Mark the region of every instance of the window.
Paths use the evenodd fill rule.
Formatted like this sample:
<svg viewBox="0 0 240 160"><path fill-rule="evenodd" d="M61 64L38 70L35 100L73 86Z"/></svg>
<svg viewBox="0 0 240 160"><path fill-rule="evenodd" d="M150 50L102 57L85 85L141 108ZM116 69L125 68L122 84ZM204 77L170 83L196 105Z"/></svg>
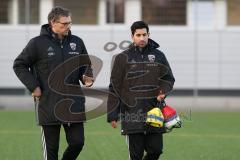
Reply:
<svg viewBox="0 0 240 160"><path fill-rule="evenodd" d="M9 23L9 16L10 16L9 14L10 0L0 0L0 5L1 3L0 8L0 24L5 24Z"/></svg>
<svg viewBox="0 0 240 160"><path fill-rule="evenodd" d="M97 24L98 20L98 12L99 0L88 0L84 1L70 0L54 0L54 6L61 6L65 8L69 9L72 14L72 18L73 24Z"/></svg>
<svg viewBox="0 0 240 160"><path fill-rule="evenodd" d="M41 0L27 0L29 1L23 0L19 0L18 3L19 15L18 13L19 17L18 16L19 20L19 24L38 24L39 22L39 11L40 13L39 9L40 3L39 1Z"/></svg>
<svg viewBox="0 0 240 160"><path fill-rule="evenodd" d="M213 0L202 0L200 1L193 1L193 5L192 10L190 14L192 15L191 17L192 22L194 22L194 26L195 25L199 27L213 27L216 20L215 17L215 8L216 8L215 4Z"/></svg>
<svg viewBox="0 0 240 160"><path fill-rule="evenodd" d="M141 0L142 6L142 19L148 23L151 24L170 25L186 25L186 1L188 0Z"/></svg>
<svg viewBox="0 0 240 160"><path fill-rule="evenodd" d="M227 0L227 21L228 25L240 25L240 1L238 0Z"/></svg>
<svg viewBox="0 0 240 160"><path fill-rule="evenodd" d="M124 23L124 0L108 0L106 1L107 11L106 9L107 15L107 23Z"/></svg>

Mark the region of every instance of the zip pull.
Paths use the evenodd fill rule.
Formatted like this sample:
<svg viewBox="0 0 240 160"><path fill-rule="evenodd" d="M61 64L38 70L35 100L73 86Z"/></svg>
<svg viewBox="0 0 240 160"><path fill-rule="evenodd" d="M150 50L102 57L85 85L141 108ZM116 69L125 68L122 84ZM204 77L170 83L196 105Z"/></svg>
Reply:
<svg viewBox="0 0 240 160"><path fill-rule="evenodd" d="M60 40L61 48L63 48L63 42L64 41Z"/></svg>

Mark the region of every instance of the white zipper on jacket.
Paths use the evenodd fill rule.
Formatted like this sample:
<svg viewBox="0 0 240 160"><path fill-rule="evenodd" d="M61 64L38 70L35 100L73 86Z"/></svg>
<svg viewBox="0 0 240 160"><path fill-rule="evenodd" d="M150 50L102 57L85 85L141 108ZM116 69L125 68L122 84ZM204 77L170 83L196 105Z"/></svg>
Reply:
<svg viewBox="0 0 240 160"><path fill-rule="evenodd" d="M62 62L64 62L64 58L63 47L63 40L62 39L60 40L61 50Z"/></svg>
<svg viewBox="0 0 240 160"><path fill-rule="evenodd" d="M60 40L61 48L63 48L63 43L62 42L64 41Z"/></svg>

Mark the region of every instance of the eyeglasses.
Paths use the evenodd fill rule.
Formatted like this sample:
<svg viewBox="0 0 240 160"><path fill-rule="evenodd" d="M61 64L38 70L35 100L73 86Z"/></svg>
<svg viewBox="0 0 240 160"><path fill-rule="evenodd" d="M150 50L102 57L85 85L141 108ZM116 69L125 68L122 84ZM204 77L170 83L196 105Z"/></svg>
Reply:
<svg viewBox="0 0 240 160"><path fill-rule="evenodd" d="M59 23L65 26L66 27L67 26L71 26L72 24L72 22L68 22L62 23L64 22L57 21L57 23Z"/></svg>

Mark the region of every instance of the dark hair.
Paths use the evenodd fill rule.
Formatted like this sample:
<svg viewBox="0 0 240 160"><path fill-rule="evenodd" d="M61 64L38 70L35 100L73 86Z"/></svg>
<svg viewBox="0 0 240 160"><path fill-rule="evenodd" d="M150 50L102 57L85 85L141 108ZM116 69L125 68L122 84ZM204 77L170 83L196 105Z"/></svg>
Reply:
<svg viewBox="0 0 240 160"><path fill-rule="evenodd" d="M71 14L69 10L60 6L56 6L53 8L52 9L48 15L48 23L50 24L52 20L55 21L59 19L59 18L63 16L66 17L71 16Z"/></svg>
<svg viewBox="0 0 240 160"><path fill-rule="evenodd" d="M131 31L133 36L136 30L137 29L141 29L146 28L148 34L149 30L148 24L143 21L138 21L134 22L131 26Z"/></svg>

